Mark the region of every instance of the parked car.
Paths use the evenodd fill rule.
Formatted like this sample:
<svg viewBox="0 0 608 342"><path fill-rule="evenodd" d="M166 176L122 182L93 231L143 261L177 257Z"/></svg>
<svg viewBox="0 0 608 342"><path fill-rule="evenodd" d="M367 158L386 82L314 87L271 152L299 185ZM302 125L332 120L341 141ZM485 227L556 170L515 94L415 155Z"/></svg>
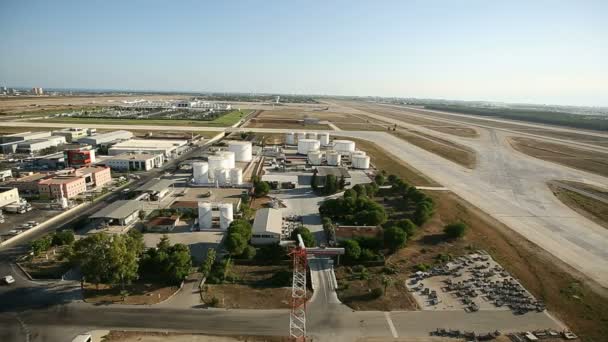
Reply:
<svg viewBox="0 0 608 342"><path fill-rule="evenodd" d="M15 280L12 275L7 275L1 278L3 284L9 285L15 282Z"/></svg>

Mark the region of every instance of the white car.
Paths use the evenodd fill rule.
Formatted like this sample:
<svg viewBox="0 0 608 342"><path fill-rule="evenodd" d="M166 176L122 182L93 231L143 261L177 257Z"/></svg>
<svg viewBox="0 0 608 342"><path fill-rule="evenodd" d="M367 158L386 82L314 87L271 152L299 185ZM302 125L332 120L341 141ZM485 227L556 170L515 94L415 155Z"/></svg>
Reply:
<svg viewBox="0 0 608 342"><path fill-rule="evenodd" d="M9 285L15 282L15 280L12 275L7 275L2 278L2 282L5 284Z"/></svg>

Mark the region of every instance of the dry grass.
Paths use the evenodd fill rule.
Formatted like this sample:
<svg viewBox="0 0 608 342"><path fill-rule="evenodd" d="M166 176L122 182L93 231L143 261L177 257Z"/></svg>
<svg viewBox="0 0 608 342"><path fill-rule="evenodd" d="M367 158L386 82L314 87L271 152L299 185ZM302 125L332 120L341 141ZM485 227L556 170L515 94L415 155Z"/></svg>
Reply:
<svg viewBox="0 0 608 342"><path fill-rule="evenodd" d="M608 177L608 154L599 152L584 150L556 143L551 143L529 138L514 137L510 137L509 141L512 147L518 151L533 157L560 164L585 171L598 174L602 176Z"/></svg>
<svg viewBox="0 0 608 342"><path fill-rule="evenodd" d="M204 294L205 301L207 302L214 297L218 299L219 303L218 307L236 309L286 309L290 307L291 287L278 287L274 288L264 287L255 287L247 285L235 284L224 284L220 285L208 285L207 290Z"/></svg>
<svg viewBox="0 0 608 342"><path fill-rule="evenodd" d="M329 126L325 124L305 124L296 120L274 120L254 119L256 120L251 120L246 124L245 128L264 128L287 129L297 129L320 130L332 130Z"/></svg>
<svg viewBox="0 0 608 342"><path fill-rule="evenodd" d="M126 286L129 295L123 299L121 295L121 290L120 286L111 286L100 283L99 288L93 284L86 283L83 291L84 301L88 303L97 304L140 304L144 305L155 304L164 301L176 292L179 288L175 286L169 286L154 284L149 284L138 282Z"/></svg>
<svg viewBox="0 0 608 342"><path fill-rule="evenodd" d="M109 334L103 337L103 342L238 342L284 342L291 341L290 338L277 336L248 336L244 335L240 336L227 335L227 336L208 335L188 333L140 331L118 331L114 330L109 332Z"/></svg>
<svg viewBox="0 0 608 342"><path fill-rule="evenodd" d="M410 184L417 186L438 186L438 183L437 183L409 165L406 164L396 157L388 153L376 144L366 140L356 139L349 139L355 141L358 148L366 152L371 158L371 163L379 170L385 170L390 174L394 174Z"/></svg>
<svg viewBox="0 0 608 342"><path fill-rule="evenodd" d="M387 128L389 125L382 126L382 125L374 123L356 123L336 122L338 123L334 123L337 127L343 130L352 131L387 131L388 129Z"/></svg>
<svg viewBox="0 0 608 342"><path fill-rule="evenodd" d="M549 186L555 196L561 201L573 210L594 222L608 229L608 203L606 203L579 193L562 187L557 183L550 182ZM580 190L588 190L584 188Z"/></svg>
<svg viewBox="0 0 608 342"><path fill-rule="evenodd" d="M471 149L444 139L438 138L415 131L408 131L399 130L390 132L397 137L446 159L454 162L470 169L474 168L476 164L476 153Z"/></svg>
<svg viewBox="0 0 608 342"><path fill-rule="evenodd" d="M32 260L19 264L33 279L59 279L69 270L69 266L67 260L59 260L61 250L65 247L61 246L59 247L53 247L48 251L32 258Z"/></svg>

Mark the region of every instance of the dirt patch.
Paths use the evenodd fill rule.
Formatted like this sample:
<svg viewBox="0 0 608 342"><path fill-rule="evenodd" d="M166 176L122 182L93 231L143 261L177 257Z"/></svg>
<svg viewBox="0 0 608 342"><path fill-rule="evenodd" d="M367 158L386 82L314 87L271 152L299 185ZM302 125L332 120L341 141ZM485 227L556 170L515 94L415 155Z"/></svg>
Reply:
<svg viewBox="0 0 608 342"><path fill-rule="evenodd" d="M388 124L384 126L380 124L370 123L352 123L341 122L337 123L334 123L337 127L343 130L352 131L387 131L389 126Z"/></svg>
<svg viewBox="0 0 608 342"><path fill-rule="evenodd" d="M374 143L365 140L349 138L349 140L355 141L358 148L366 152L371 158L371 163L379 170L385 170L390 174L394 174L410 184L417 186L438 186L438 183L430 179L417 170L403 162L398 158L387 152Z"/></svg>
<svg viewBox="0 0 608 342"><path fill-rule="evenodd" d="M580 149L557 143L551 143L529 138L515 137L509 137L508 141L514 149L530 156L574 168L608 177L608 154L599 152Z"/></svg>
<svg viewBox="0 0 608 342"><path fill-rule="evenodd" d="M163 285L142 283L137 282L125 287L128 294L123 300L120 286L112 286L101 284L98 287L93 284L85 283L83 294L85 302L95 304L138 304L147 305L159 303L165 300L180 289L176 286L167 286Z"/></svg>
<svg viewBox="0 0 608 342"><path fill-rule="evenodd" d="M550 182L549 186L554 195L561 201L573 210L594 222L608 229L608 203L593 198L572 190L565 188L556 182Z"/></svg>
<svg viewBox="0 0 608 342"><path fill-rule="evenodd" d="M540 135L555 138L567 140L595 145L602 146L608 146L608 137L604 137L581 133L568 132L562 131L557 131L541 129L532 128L528 129L521 128L516 130L521 132Z"/></svg>
<svg viewBox="0 0 608 342"><path fill-rule="evenodd" d="M296 120L272 120L256 119L254 120L250 120L244 128L262 128L285 129L297 129L320 130L331 130L330 126L323 124L305 124Z"/></svg>
<svg viewBox="0 0 608 342"><path fill-rule="evenodd" d="M476 155L474 151L466 147L447 140L435 137L416 131L410 131L399 130L390 132L397 137L446 159L450 160L454 162L470 169L474 168L476 164Z"/></svg>
<svg viewBox="0 0 608 342"><path fill-rule="evenodd" d="M220 285L208 285L207 289L204 293L205 302L209 302L210 299L214 297L219 300L218 307L236 309L236 308L245 309L286 309L290 307L291 287L267 288L269 287L255 287L247 285L233 284L222 284Z"/></svg>
<svg viewBox="0 0 608 342"><path fill-rule="evenodd" d="M70 268L67 260L59 260L60 258L61 250L65 247L59 246L61 247L53 247L48 251L32 258L31 260L18 264L34 279L60 279Z"/></svg>
<svg viewBox="0 0 608 342"><path fill-rule="evenodd" d="M104 342L231 342L235 341L248 342L286 342L291 340L287 337L271 336L240 336L230 335L222 336L185 333L163 332L151 332L129 331L111 331L101 340Z"/></svg>
<svg viewBox="0 0 608 342"><path fill-rule="evenodd" d="M267 196L263 196L265 197L255 198L253 198L250 205L251 208L256 210L259 209L267 207L267 205L271 200L271 198Z"/></svg>

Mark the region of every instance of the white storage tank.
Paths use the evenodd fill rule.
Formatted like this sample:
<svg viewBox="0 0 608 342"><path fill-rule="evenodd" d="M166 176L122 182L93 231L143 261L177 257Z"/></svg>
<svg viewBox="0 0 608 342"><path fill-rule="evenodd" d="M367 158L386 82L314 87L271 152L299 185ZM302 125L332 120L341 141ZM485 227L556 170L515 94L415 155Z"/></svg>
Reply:
<svg viewBox="0 0 608 342"><path fill-rule="evenodd" d="M308 153L308 160L311 165L321 165L322 161L322 153L318 151L313 151Z"/></svg>
<svg viewBox="0 0 608 342"><path fill-rule="evenodd" d="M327 164L331 166L339 166L341 163L341 155L338 153L334 151L331 151L326 153Z"/></svg>
<svg viewBox="0 0 608 342"><path fill-rule="evenodd" d="M297 142L298 141L302 139L306 139L306 133L304 132L300 132L296 133Z"/></svg>
<svg viewBox="0 0 608 342"><path fill-rule="evenodd" d="M232 168L234 169L230 169L230 183L233 185L241 185L243 182L243 176L242 169L240 168Z"/></svg>
<svg viewBox="0 0 608 342"><path fill-rule="evenodd" d="M208 157L208 175L210 179L215 179L215 174L216 170L223 168L224 168L225 160L226 159L222 156L218 155L212 155Z"/></svg>
<svg viewBox="0 0 608 342"><path fill-rule="evenodd" d="M318 139L317 133L313 132L310 132L306 134L306 138L309 139Z"/></svg>
<svg viewBox="0 0 608 342"><path fill-rule="evenodd" d="M285 136L285 141L287 145L296 145L296 137L294 132L287 132Z"/></svg>
<svg viewBox="0 0 608 342"><path fill-rule="evenodd" d="M353 168L358 169L368 169L370 166L370 158L369 156L361 155L353 155L351 159Z"/></svg>
<svg viewBox="0 0 608 342"><path fill-rule="evenodd" d="M215 172L215 179L218 183L219 184L229 184L230 170L231 169L226 168L222 168L220 169L216 169Z"/></svg>
<svg viewBox="0 0 608 342"><path fill-rule="evenodd" d="M202 162L196 162L192 164L193 172L193 180L195 184L204 184L209 182L208 179L208 163Z"/></svg>
<svg viewBox="0 0 608 342"><path fill-rule="evenodd" d="M228 203L219 203L218 206L220 214L220 229L227 230L233 220L233 208L232 204Z"/></svg>
<svg viewBox="0 0 608 342"><path fill-rule="evenodd" d="M242 162L250 162L252 159L252 143L248 141L228 141L228 147L229 151L234 153L235 161Z"/></svg>
<svg viewBox="0 0 608 342"><path fill-rule="evenodd" d="M231 151L221 151L217 153L224 158L224 160L222 164L224 169L225 168L229 168L228 169L236 167L235 166L235 153Z"/></svg>
<svg viewBox="0 0 608 342"><path fill-rule="evenodd" d="M334 145L334 149L336 152L343 153L350 153L355 151L355 142L348 140L335 140L333 141Z"/></svg>
<svg viewBox="0 0 608 342"><path fill-rule="evenodd" d="M206 202L198 202L198 212L199 228L202 229L211 229L212 227L212 206L210 203Z"/></svg>
<svg viewBox="0 0 608 342"><path fill-rule="evenodd" d="M358 150L356 151L355 151L351 153L351 157L357 155L361 156L365 156L366 154L366 152Z"/></svg>
<svg viewBox="0 0 608 342"><path fill-rule="evenodd" d="M318 140L314 139L300 139L302 140L298 140L298 149L297 147L298 154L302 154L306 155L310 152L314 151L318 151L320 148L320 143Z"/></svg>
<svg viewBox="0 0 608 342"><path fill-rule="evenodd" d="M320 133L318 136L321 146L329 146L330 144L330 137L329 133Z"/></svg>

